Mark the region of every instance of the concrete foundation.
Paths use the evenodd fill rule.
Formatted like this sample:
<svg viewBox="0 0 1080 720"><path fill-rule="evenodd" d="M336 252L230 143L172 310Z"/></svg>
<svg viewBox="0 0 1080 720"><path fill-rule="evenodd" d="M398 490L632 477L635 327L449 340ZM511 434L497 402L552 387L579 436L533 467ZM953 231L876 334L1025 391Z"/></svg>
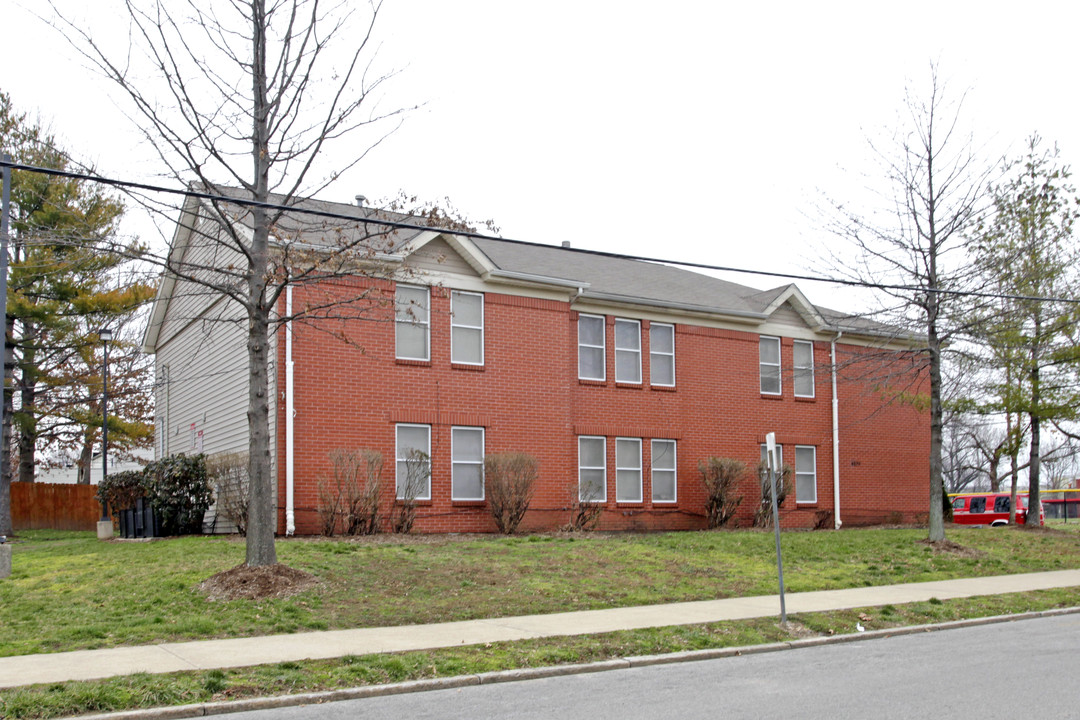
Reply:
<svg viewBox="0 0 1080 720"><path fill-rule="evenodd" d="M97 536L99 540L105 540L113 538L114 534L113 522L111 520L98 521L97 526Z"/></svg>

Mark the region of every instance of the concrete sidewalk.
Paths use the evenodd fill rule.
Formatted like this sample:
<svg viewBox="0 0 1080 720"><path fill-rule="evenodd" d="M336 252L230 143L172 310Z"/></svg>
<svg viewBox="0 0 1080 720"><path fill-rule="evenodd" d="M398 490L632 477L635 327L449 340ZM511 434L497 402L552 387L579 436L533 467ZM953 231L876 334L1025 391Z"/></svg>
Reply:
<svg viewBox="0 0 1080 720"><path fill-rule="evenodd" d="M233 639L188 642L0 658L0 687L78 680L88 680L140 672L155 673L237 667L282 662L449 647L494 642L745 619L779 615L779 595L728 599L407 626L328 631ZM926 601L1080 586L1080 570L1061 571L786 594L787 613L791 614Z"/></svg>

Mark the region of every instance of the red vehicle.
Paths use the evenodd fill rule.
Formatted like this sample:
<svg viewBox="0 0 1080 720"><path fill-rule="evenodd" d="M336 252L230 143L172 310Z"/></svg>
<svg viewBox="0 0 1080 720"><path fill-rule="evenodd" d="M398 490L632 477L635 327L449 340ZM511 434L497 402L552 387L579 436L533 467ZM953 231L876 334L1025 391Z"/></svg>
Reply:
<svg viewBox="0 0 1080 720"><path fill-rule="evenodd" d="M998 526L1007 525L1009 521L1011 498L1010 493L975 493L952 495L953 522L957 524ZM1017 495L1016 524L1025 524L1028 507L1028 498L1026 493ZM1040 525L1044 524L1045 514L1040 506Z"/></svg>

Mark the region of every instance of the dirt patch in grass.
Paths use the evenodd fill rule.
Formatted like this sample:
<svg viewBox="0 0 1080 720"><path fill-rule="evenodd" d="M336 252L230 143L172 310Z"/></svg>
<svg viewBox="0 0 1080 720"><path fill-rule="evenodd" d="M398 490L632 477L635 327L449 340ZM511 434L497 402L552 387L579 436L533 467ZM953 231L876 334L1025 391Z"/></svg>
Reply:
<svg viewBox="0 0 1080 720"><path fill-rule="evenodd" d="M217 574L199 584L198 589L211 601L243 599L256 600L272 598L286 598L317 586L320 581L313 575L279 563L273 565L257 567L241 565Z"/></svg>
<svg viewBox="0 0 1080 720"><path fill-rule="evenodd" d="M953 541L947 539L936 542L924 539L917 542L928 545L935 553L952 555L965 558L979 558L988 555L985 551L961 545Z"/></svg>

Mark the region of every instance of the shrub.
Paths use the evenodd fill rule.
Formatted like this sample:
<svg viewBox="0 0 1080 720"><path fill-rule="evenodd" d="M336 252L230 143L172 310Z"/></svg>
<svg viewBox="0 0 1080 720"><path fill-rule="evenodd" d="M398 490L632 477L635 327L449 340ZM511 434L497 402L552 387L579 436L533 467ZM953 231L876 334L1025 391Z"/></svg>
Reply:
<svg viewBox="0 0 1080 720"><path fill-rule="evenodd" d="M507 534L513 534L522 520L532 499L537 473L538 462L535 457L524 453L496 453L484 457L484 485L490 511L500 532Z"/></svg>
<svg viewBox="0 0 1080 720"><path fill-rule="evenodd" d="M764 461L758 464L758 471L761 487L761 500L754 519L754 527L765 528L772 527L773 519L770 484L768 473L768 467ZM777 507L781 507L787 495L792 469L790 465L784 463L775 478Z"/></svg>
<svg viewBox="0 0 1080 720"><path fill-rule="evenodd" d="M698 465L706 491L706 508L709 528L723 527L734 515L743 497L734 494L736 484L746 471L746 463L735 459L710 457L699 461Z"/></svg>
<svg viewBox="0 0 1080 720"><path fill-rule="evenodd" d="M144 481L144 471L128 470L109 474L98 486L97 495L99 502L105 502L111 512L127 509L134 507L137 499L145 497L147 493Z"/></svg>
<svg viewBox="0 0 1080 720"><path fill-rule="evenodd" d="M352 486L346 503L345 528L346 533L352 535L373 535L380 531L380 512L379 505L382 482L383 458L378 451L364 449L360 451L359 468L364 474L364 482L360 482L359 471L357 474L356 483Z"/></svg>
<svg viewBox="0 0 1080 720"><path fill-rule="evenodd" d="M174 455L148 464L144 470L147 496L159 518L162 535L201 534L203 518L213 499L204 455L200 454L194 456Z"/></svg>
<svg viewBox="0 0 1080 720"><path fill-rule="evenodd" d="M406 472L404 486L396 488L398 513L393 522L392 528L395 533L410 533L415 520L417 498L428 485L431 473L430 456L426 453L416 449L411 449L406 452L404 463Z"/></svg>
<svg viewBox="0 0 1080 720"><path fill-rule="evenodd" d="M565 529L569 531L587 531L595 529L598 525L604 508L604 503L588 492L583 498L579 482L576 478L567 487L569 499L570 520Z"/></svg>
<svg viewBox="0 0 1080 720"><path fill-rule="evenodd" d="M338 449L331 452L329 457L333 468L331 475L322 477L318 484L318 508L323 535L330 536L339 531L349 535L366 535L378 533L380 524L379 503L383 462L381 453L367 449L356 451Z"/></svg>
<svg viewBox="0 0 1080 720"><path fill-rule="evenodd" d="M213 485L217 506L217 513L232 523L240 535L246 535L246 526L248 510L248 455L244 453L217 454L206 460L207 473Z"/></svg>

